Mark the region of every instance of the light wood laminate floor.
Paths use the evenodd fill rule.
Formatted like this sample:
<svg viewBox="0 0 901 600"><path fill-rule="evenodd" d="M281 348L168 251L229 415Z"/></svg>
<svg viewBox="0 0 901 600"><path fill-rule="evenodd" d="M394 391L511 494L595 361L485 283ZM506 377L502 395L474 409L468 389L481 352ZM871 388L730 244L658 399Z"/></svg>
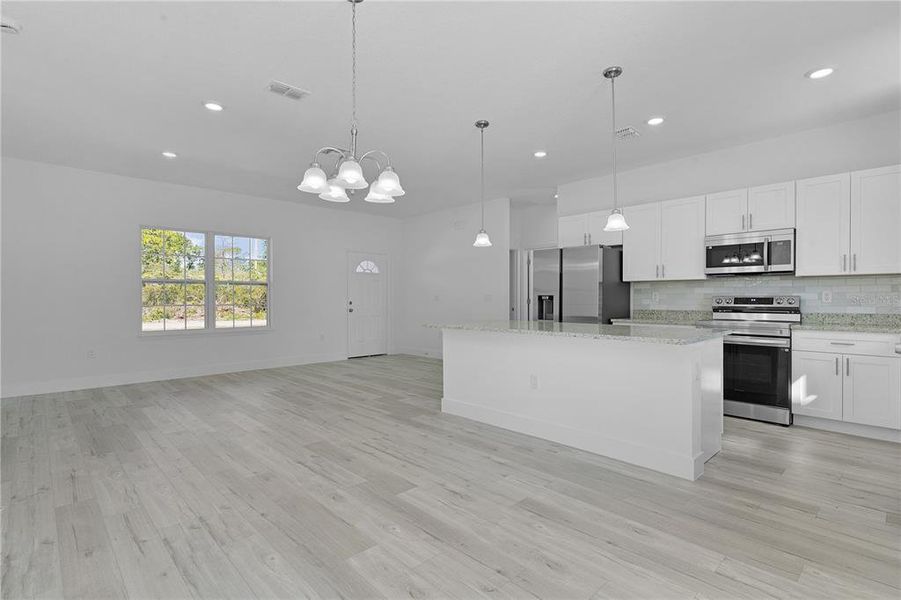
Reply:
<svg viewBox="0 0 901 600"><path fill-rule="evenodd" d="M727 419L722 452L708 463L702 480L688 482L537 439L441 414L441 362L423 358L392 356L11 399L2 401L2 472L3 598L303 598L898 598L901 585L901 451L897 445L824 432Z"/></svg>

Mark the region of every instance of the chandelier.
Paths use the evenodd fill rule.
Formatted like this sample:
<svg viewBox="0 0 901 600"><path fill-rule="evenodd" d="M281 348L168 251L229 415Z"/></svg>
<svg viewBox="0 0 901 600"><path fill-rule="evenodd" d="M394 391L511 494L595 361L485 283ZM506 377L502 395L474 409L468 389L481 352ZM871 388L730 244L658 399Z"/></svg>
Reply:
<svg viewBox="0 0 901 600"><path fill-rule="evenodd" d="M365 201L375 203L393 203L396 197L405 195L398 176L391 166L390 159L386 153L380 150L369 150L357 158L356 72L356 5L364 0L348 0L352 7L352 115L349 148L327 146L317 150L309 167L305 172L303 179L298 187L300 191L316 194L323 200L342 203L349 202L348 191L352 194L357 190L369 188ZM363 163L368 160L375 164L378 175L370 185L365 178ZM336 160L328 176L320 161L320 157ZM384 166L379 158L384 159Z"/></svg>
<svg viewBox="0 0 901 600"><path fill-rule="evenodd" d="M623 70L618 66L613 66L604 70L603 75L611 82L611 109L612 113L611 124L611 142L613 162L612 182L613 194L613 208L603 229L605 231L622 231L630 229L621 210L618 206L617 197L617 180L616 147L617 137L616 128L615 79L621 75Z"/></svg>
<svg viewBox="0 0 901 600"><path fill-rule="evenodd" d="M480 159L480 186L481 208L481 227L472 246L477 247L488 247L492 246L489 236L484 227L484 210L485 206L484 177L484 131L489 125L488 120L479 120L475 122L475 127L479 129L480 133L480 146L481 150Z"/></svg>

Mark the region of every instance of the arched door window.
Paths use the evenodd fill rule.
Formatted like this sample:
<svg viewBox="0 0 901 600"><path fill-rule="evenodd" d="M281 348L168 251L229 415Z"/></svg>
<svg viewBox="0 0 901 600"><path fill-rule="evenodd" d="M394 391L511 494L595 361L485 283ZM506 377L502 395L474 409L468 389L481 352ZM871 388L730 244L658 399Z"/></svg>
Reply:
<svg viewBox="0 0 901 600"><path fill-rule="evenodd" d="M360 273L367 273L376 274L381 273L377 264L369 260L363 260L355 267L355 272Z"/></svg>

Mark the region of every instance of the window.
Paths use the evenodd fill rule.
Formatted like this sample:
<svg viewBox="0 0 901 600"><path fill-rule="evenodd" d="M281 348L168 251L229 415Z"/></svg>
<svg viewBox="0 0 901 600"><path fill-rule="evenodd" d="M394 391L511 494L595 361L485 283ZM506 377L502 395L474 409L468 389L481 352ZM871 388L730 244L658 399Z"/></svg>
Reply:
<svg viewBox="0 0 901 600"><path fill-rule="evenodd" d="M143 227L141 232L142 250L142 332L265 327L269 322L269 243L267 239Z"/></svg>

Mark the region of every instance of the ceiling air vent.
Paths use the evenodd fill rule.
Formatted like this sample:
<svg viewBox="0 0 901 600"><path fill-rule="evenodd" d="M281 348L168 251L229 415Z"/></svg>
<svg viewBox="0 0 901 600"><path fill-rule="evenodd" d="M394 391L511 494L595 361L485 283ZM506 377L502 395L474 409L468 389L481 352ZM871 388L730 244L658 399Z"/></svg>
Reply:
<svg viewBox="0 0 901 600"><path fill-rule="evenodd" d="M9 33L18 34L21 30L21 26L13 20L6 17L0 17L0 29L4 33Z"/></svg>
<svg viewBox="0 0 901 600"><path fill-rule="evenodd" d="M311 94L311 92L273 79L268 85L268 90L274 93L293 100L299 100Z"/></svg>
<svg viewBox="0 0 901 600"><path fill-rule="evenodd" d="M621 140L639 137L640 133L632 126L627 126L622 128L621 128L616 131L616 139Z"/></svg>

